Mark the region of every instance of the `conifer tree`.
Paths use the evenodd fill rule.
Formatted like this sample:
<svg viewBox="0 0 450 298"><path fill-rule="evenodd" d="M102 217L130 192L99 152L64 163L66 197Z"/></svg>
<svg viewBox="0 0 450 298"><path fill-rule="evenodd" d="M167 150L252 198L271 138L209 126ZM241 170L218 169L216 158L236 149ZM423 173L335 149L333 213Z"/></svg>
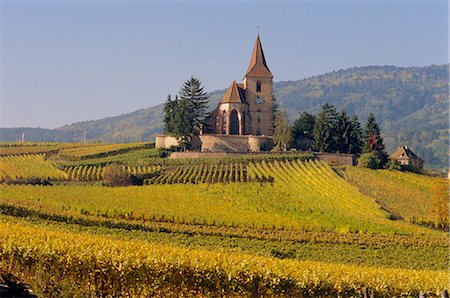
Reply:
<svg viewBox="0 0 450 298"><path fill-rule="evenodd" d="M182 87L178 93L180 101L186 101L188 104L191 112L192 126L192 133L199 132L204 122L207 115L206 110L208 106L208 97L201 84L200 80L192 76L191 78L184 82Z"/></svg>
<svg viewBox="0 0 450 298"><path fill-rule="evenodd" d="M306 112L302 112L304 113L299 114L299 118L295 120L291 128L292 132L292 142L298 149L305 150L311 149L314 138L313 132L314 128L315 120L315 116Z"/></svg>
<svg viewBox="0 0 450 298"><path fill-rule="evenodd" d="M337 113L335 107L327 103L322 106L322 111L318 115L315 122L313 134L314 138L314 145L315 149L321 152L335 152L337 149L335 135L336 135L337 119Z"/></svg>
<svg viewBox="0 0 450 298"><path fill-rule="evenodd" d="M190 142L193 135L198 134L202 127L207 115L206 111L208 102L208 97L199 80L193 77L184 82L174 101L169 95L164 108L164 124L165 122L164 132L172 136L176 137L180 144L185 148Z"/></svg>
<svg viewBox="0 0 450 298"><path fill-rule="evenodd" d="M349 153L350 149L350 144L351 132L352 128L350 119L345 111L342 111L337 118L337 124L334 136L334 140L336 145L336 148L339 153Z"/></svg>
<svg viewBox="0 0 450 298"><path fill-rule="evenodd" d="M374 115L371 113L368 117L365 127L363 136L364 142L364 151L365 153L375 151L384 151L385 147L383 142L383 138L381 137L380 128L376 120Z"/></svg>
<svg viewBox="0 0 450 298"><path fill-rule="evenodd" d="M363 145L362 136L362 130L361 125L357 116L356 115L352 118L351 123L351 127L349 145L349 149L348 153L355 154L360 154L362 150Z"/></svg>
<svg viewBox="0 0 450 298"><path fill-rule="evenodd" d="M174 122L176 105L177 98L173 101L172 101L170 93L167 98L167 100L163 110L164 112L164 120L163 118L164 124L164 133L169 134L174 130Z"/></svg>
<svg viewBox="0 0 450 298"><path fill-rule="evenodd" d="M371 113L369 116L365 125L363 136L364 147L363 150L364 153L376 153L381 162L378 167L382 167L387 162L388 156L385 151L385 147L383 142L383 138L381 136L381 131L379 126L376 120L374 115Z"/></svg>
<svg viewBox="0 0 450 298"><path fill-rule="evenodd" d="M315 120L315 116L306 112L304 112L300 114L298 119L294 121L292 128L292 132L294 140L295 140L302 137L304 138L308 138L313 139L313 133Z"/></svg>

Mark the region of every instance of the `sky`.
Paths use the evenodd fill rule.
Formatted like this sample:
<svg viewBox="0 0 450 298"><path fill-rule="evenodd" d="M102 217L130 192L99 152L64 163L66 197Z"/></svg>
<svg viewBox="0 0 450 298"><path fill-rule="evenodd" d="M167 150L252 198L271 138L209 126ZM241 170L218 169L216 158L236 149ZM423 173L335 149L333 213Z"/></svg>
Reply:
<svg viewBox="0 0 450 298"><path fill-rule="evenodd" d="M249 63L258 27L267 62L275 81L297 80L349 67L372 65L419 66L448 63L448 19L449 9L447 1L262 1L181 2L129 1L0 1L0 127L33 127L54 128L67 124L122 114L163 103L169 94L175 95L183 82L191 76L199 77L208 92L228 87L232 80L241 81Z"/></svg>

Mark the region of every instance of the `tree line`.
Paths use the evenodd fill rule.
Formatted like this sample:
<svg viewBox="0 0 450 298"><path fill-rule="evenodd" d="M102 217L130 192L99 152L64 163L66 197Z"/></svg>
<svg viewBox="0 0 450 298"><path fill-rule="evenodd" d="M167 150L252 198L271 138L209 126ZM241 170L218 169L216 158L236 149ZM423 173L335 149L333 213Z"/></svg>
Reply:
<svg viewBox="0 0 450 298"><path fill-rule="evenodd" d="M380 128L374 115L370 114L363 129L357 116L350 117L345 110L338 113L335 107L327 103L322 106L320 112L316 115L305 112L301 113L298 118L294 121L293 125L289 127L287 119L287 115L285 111L278 111L275 117L274 142L278 150L286 150L292 147L304 151L311 151L353 154L361 155L359 162L364 164L368 167L375 168L379 168L384 167L388 159Z"/></svg>

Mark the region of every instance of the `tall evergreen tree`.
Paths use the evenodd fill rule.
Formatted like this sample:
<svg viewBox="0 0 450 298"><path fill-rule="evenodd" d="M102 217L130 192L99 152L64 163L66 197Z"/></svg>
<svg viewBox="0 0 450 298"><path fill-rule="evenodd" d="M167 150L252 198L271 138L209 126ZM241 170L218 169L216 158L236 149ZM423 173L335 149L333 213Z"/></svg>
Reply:
<svg viewBox="0 0 450 298"><path fill-rule="evenodd" d="M321 152L335 152L337 149L336 139L337 119L337 113L335 107L327 103L322 106L322 111L317 115L315 123L313 132L314 140L314 145L315 149Z"/></svg>
<svg viewBox="0 0 450 298"><path fill-rule="evenodd" d="M291 129L292 133L293 144L299 149L303 150L307 150L311 148L311 144L314 139L314 135L313 135L315 120L315 116L306 112L304 112L299 115L299 118L295 120L293 124Z"/></svg>
<svg viewBox="0 0 450 298"><path fill-rule="evenodd" d="M308 138L313 139L313 133L315 121L315 116L306 112L304 112L299 115L299 118L295 120L293 124L292 129L293 138L296 139L303 137L304 138Z"/></svg>
<svg viewBox="0 0 450 298"><path fill-rule="evenodd" d="M351 123L351 127L349 145L349 152L347 153L356 154L360 154L362 151L363 144L362 135L362 130L361 125L357 116L356 115L352 118Z"/></svg>
<svg viewBox="0 0 450 298"><path fill-rule="evenodd" d="M367 121L365 125L363 136L364 146L364 150L362 150L366 153L374 151L384 151L385 147L383 142L383 138L381 136L381 131L379 126L374 115L371 113L368 117Z"/></svg>
<svg viewBox="0 0 450 298"><path fill-rule="evenodd" d="M164 112L164 120L163 118L164 124L164 133L169 134L174 130L174 122L173 120L175 116L176 104L176 99L174 102L171 98L171 95L169 94L163 110Z"/></svg>
<svg viewBox="0 0 450 298"><path fill-rule="evenodd" d="M340 153L349 153L350 149L350 137L352 128L350 119L345 111L342 111L337 118L337 124L334 136L334 138L337 150Z"/></svg>
<svg viewBox="0 0 450 298"><path fill-rule="evenodd" d="M200 80L192 76L191 78L184 82L182 87L178 93L180 101L186 101L190 105L190 109L192 122L192 132L193 134L197 132L201 129L204 122L206 118L207 114L206 110L208 106L208 97L201 84Z"/></svg>
<svg viewBox="0 0 450 298"><path fill-rule="evenodd" d="M184 82L182 87L173 101L169 95L164 108L165 115L164 120L165 125L164 132L175 137L184 148L190 143L192 136L198 133L201 129L207 115L206 111L208 102L208 97L199 80L193 77Z"/></svg>
<svg viewBox="0 0 450 298"><path fill-rule="evenodd" d="M387 162L388 156L385 150L385 146L383 142L383 138L381 136L381 131L379 126L376 120L374 115L371 113L368 117L364 130L363 135L363 140L364 144L363 153L376 153L380 159L381 163L379 167L385 166L383 165Z"/></svg>

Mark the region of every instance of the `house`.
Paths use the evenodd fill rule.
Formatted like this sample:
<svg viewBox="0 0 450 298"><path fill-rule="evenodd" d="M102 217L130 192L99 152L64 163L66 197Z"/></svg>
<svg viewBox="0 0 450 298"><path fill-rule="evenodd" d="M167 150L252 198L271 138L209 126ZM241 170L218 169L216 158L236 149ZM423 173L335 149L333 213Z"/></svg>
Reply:
<svg viewBox="0 0 450 298"><path fill-rule="evenodd" d="M408 165L417 168L422 169L423 167L424 161L420 158L412 151L406 146L401 146L397 148L397 150L392 154L391 154L389 158L397 160L401 165Z"/></svg>

